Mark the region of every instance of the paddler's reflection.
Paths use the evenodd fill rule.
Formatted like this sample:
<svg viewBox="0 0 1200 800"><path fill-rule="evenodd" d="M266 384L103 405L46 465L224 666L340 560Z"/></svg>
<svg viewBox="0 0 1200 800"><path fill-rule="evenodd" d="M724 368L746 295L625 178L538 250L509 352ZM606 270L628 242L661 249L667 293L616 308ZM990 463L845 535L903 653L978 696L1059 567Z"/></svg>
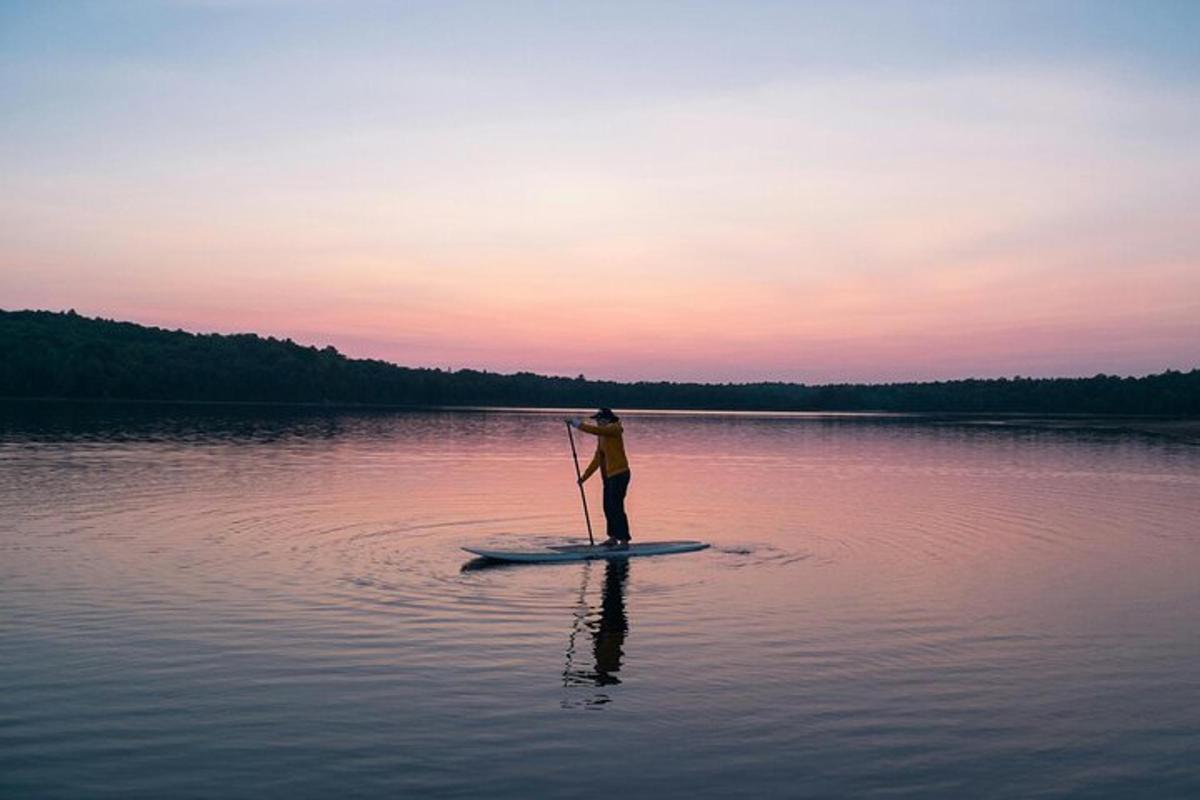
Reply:
<svg viewBox="0 0 1200 800"><path fill-rule="evenodd" d="M589 562L585 567L579 607L568 645L564 682L564 687L581 686L607 687L620 684L619 672L624 651L625 640L629 629L625 606L624 593L629 571L628 559L613 559L605 561L605 575L598 617L586 600L587 588L593 563ZM576 636L584 628L592 635L593 665L591 669L575 666ZM607 695L599 694L584 703L591 705L606 703L609 699Z"/></svg>
<svg viewBox="0 0 1200 800"><path fill-rule="evenodd" d="M600 619L593 633L593 649L595 661L596 686L619 684L620 680L616 675L620 670L624 644L628 628L624 599L624 588L628 576L629 564L628 559L613 559L606 562L605 582L602 595Z"/></svg>

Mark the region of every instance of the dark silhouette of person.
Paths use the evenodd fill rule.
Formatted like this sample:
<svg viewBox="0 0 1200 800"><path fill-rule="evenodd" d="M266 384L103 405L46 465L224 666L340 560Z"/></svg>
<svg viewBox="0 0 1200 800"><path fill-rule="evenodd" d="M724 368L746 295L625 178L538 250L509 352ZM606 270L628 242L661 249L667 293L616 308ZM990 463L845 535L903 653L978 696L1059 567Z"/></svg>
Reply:
<svg viewBox="0 0 1200 800"><path fill-rule="evenodd" d="M624 505L630 481L631 473L623 441L623 425L611 409L601 408L590 418L596 420L596 424L585 423L578 419L567 419L568 423L584 432L597 436L597 449L591 461L579 479L580 485L599 469L603 482L603 503L608 539L602 544L607 547L626 548L631 538L628 518Z"/></svg>
<svg viewBox="0 0 1200 800"><path fill-rule="evenodd" d="M593 632L593 650L595 665L595 686L605 686L619 684L621 680L616 676L620 670L628 624L624 599L624 588L628 577L629 563L625 558L606 561L605 581L602 594L600 618Z"/></svg>
<svg viewBox="0 0 1200 800"><path fill-rule="evenodd" d="M566 666L563 673L564 687L594 686L600 689L621 684L619 674L621 668L626 638L629 628L625 607L624 592L629 572L629 564L627 559L607 560L598 618L593 616L594 608L589 608L586 616L578 616L568 644ZM575 668L572 663L574 655L575 636L585 626L592 636L593 664L588 668ZM588 698L564 702L564 707L578 705L593 707L609 703L611 699L607 693L601 691ZM584 593L592 564L587 564L584 575Z"/></svg>

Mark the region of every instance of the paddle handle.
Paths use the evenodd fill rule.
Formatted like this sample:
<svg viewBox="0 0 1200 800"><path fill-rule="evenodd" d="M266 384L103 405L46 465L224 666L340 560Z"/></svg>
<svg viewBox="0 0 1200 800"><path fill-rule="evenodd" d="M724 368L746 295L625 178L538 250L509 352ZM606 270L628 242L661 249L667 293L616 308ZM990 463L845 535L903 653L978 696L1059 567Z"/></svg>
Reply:
<svg viewBox="0 0 1200 800"><path fill-rule="evenodd" d="M595 545L585 493L582 481L582 476L579 464L570 423L566 423L577 480L577 483L580 493L590 545Z"/></svg>

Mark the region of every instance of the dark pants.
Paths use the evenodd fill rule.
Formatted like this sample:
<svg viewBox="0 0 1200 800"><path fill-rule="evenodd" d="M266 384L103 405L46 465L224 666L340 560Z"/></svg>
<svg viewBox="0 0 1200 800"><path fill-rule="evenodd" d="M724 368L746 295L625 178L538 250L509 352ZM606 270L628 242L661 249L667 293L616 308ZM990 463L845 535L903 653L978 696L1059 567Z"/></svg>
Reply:
<svg viewBox="0 0 1200 800"><path fill-rule="evenodd" d="M603 477L603 508L606 520L607 532L608 537L622 541L630 541L629 521L624 507L624 503L630 480L630 470L608 477Z"/></svg>

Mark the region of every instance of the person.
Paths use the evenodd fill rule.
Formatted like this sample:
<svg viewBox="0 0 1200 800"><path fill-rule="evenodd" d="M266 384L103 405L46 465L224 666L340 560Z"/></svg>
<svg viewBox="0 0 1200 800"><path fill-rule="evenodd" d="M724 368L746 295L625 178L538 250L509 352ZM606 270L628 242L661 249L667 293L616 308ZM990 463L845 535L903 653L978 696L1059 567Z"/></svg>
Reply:
<svg viewBox="0 0 1200 800"><path fill-rule="evenodd" d="M597 436L598 441L595 455L579 479L580 485L599 469L603 482L603 504L608 538L603 544L608 547L627 548L631 538L628 519L624 505L630 481L631 473L623 442L623 428L618 416L609 408L602 408L590 417L597 424L590 424L577 419L568 419L568 423L582 431Z"/></svg>

